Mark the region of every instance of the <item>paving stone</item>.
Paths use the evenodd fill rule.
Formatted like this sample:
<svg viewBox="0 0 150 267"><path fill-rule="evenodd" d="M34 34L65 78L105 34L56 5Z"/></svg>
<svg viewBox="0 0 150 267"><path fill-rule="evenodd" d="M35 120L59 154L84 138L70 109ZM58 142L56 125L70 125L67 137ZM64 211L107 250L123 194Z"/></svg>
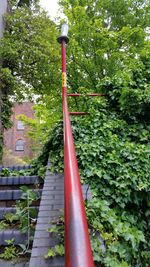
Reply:
<svg viewBox="0 0 150 267"><path fill-rule="evenodd" d="M36 227L36 230L43 230L47 231L47 230L50 226L50 225L46 223L47 224L44 224L38 223Z"/></svg>
<svg viewBox="0 0 150 267"><path fill-rule="evenodd" d="M49 266L54 267L52 266L56 267L54 266L59 267L64 267L65 266L64 259L63 257L56 257L53 259L49 259Z"/></svg>
<svg viewBox="0 0 150 267"><path fill-rule="evenodd" d="M45 217L50 217L50 214L48 213L51 213L46 210L42 210L44 211L40 211L38 215L38 218Z"/></svg>
<svg viewBox="0 0 150 267"><path fill-rule="evenodd" d="M40 217L42 218L38 218L38 223L42 224L45 223L49 223L49 217L42 217L44 218Z"/></svg>
<svg viewBox="0 0 150 267"><path fill-rule="evenodd" d="M38 247L34 248L33 246L32 253L32 257L40 257L44 258L44 255L46 255L48 250L48 246L44 247L40 247L40 246L37 248ZM42 267L44 267L43 265Z"/></svg>
<svg viewBox="0 0 150 267"><path fill-rule="evenodd" d="M56 190L63 190L64 192L64 186L60 185L62 184L56 185L56 182L54 188Z"/></svg>
<svg viewBox="0 0 150 267"><path fill-rule="evenodd" d="M64 205L62 203L60 204L56 204L52 205L52 209L55 210L59 210L59 211L63 209L64 209Z"/></svg>
<svg viewBox="0 0 150 267"><path fill-rule="evenodd" d="M46 238L40 239L42 238L38 239L34 239L34 242L33 247L35 248L40 246L41 247L50 247L50 238L48 238L50 237Z"/></svg>
<svg viewBox="0 0 150 267"><path fill-rule="evenodd" d="M56 187L48 184L45 184L43 190L46 191L46 189L51 191L52 190L56 189L54 188Z"/></svg>
<svg viewBox="0 0 150 267"><path fill-rule="evenodd" d="M50 191L51 190L45 189L47 190L43 189L42 197L43 196L48 195L52 196L52 195L54 191L54 189Z"/></svg>
<svg viewBox="0 0 150 267"><path fill-rule="evenodd" d="M49 232L48 232L44 230L37 230L35 233L34 237L35 239L38 238L45 238L49 237Z"/></svg>
<svg viewBox="0 0 150 267"><path fill-rule="evenodd" d="M46 179L44 183L44 186L49 185L54 186L55 180L56 179L52 179L50 180Z"/></svg>
<svg viewBox="0 0 150 267"><path fill-rule="evenodd" d="M61 200L65 197L63 195L59 194L60 195L55 195L54 198L57 199Z"/></svg>
<svg viewBox="0 0 150 267"><path fill-rule="evenodd" d="M56 178L55 181L55 182L59 182L62 183L62 180Z"/></svg>
<svg viewBox="0 0 150 267"><path fill-rule="evenodd" d="M51 190L47 191L49 190L44 190L42 195L45 196L54 196L54 197L58 195L59 196L63 197L64 195L64 190L58 190L54 189L56 190L53 189L51 192ZM54 193L55 191L55 195Z"/></svg>
<svg viewBox="0 0 150 267"><path fill-rule="evenodd" d="M39 213L41 211L49 211L53 210L53 206L55 205L47 205L43 204L45 205L40 205ZM49 203L48 202L48 204L49 204Z"/></svg>
<svg viewBox="0 0 150 267"><path fill-rule="evenodd" d="M55 201L52 199L51 202L54 202L49 204L50 203L46 200L44 200L42 199L40 203L40 207L46 206L50 206L53 205Z"/></svg>
<svg viewBox="0 0 150 267"><path fill-rule="evenodd" d="M12 261L8 261L0 260L0 266L3 267L28 267L29 266L29 262L24 259L19 259L19 261L18 259L16 263L16 260Z"/></svg>
<svg viewBox="0 0 150 267"><path fill-rule="evenodd" d="M43 199L48 200L54 199L55 196L53 195L42 195L42 200L45 200Z"/></svg>
<svg viewBox="0 0 150 267"><path fill-rule="evenodd" d="M45 185L43 189L45 191L47 191L51 190L51 191L55 189L55 186L47 185Z"/></svg>
<svg viewBox="0 0 150 267"><path fill-rule="evenodd" d="M64 206L64 198L61 199L55 199L55 198L53 198L50 203L51 205L54 205L54 204L62 204ZM49 205L49 203L47 203L47 202L45 203L46 200L43 200L40 202L41 204L44 205L44 203L45 203L45 205ZM47 203L47 204L46 203Z"/></svg>
<svg viewBox="0 0 150 267"><path fill-rule="evenodd" d="M64 186L64 180L59 180L54 182L53 181L53 186L60 186L60 185ZM49 182L51 182L51 180L48 181ZM47 184L47 182L46 180L46 183L44 184Z"/></svg>
<svg viewBox="0 0 150 267"><path fill-rule="evenodd" d="M56 217L59 216L60 212L59 211L55 211L53 210L49 212L49 217L56 216Z"/></svg>
<svg viewBox="0 0 150 267"><path fill-rule="evenodd" d="M64 267L64 260L62 258L58 260L57 261L57 262L53 260L47 259L49 260L46 260L42 258L38 257L34 257L34 259L33 257L30 263L30 267L51 267L49 266L54 267Z"/></svg>
<svg viewBox="0 0 150 267"><path fill-rule="evenodd" d="M38 257L34 257L36 258L32 258L30 261L30 267L49 267L49 263L44 260L45 259Z"/></svg>

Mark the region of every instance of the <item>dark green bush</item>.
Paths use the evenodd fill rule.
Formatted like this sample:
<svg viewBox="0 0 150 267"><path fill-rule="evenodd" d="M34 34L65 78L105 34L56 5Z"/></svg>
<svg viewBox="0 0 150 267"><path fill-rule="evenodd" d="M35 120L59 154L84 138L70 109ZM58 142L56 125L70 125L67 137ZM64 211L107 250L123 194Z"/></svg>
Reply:
<svg viewBox="0 0 150 267"><path fill-rule="evenodd" d="M149 132L150 128L146 122L142 123L135 120L129 123L126 121L114 111L108 109L108 105L106 100L91 100L90 115L83 118L75 118L72 122L77 155L82 182L89 184L93 195L93 200L87 203L87 214L90 228L93 234L92 243L95 260L105 266L117 267L122 266L139 266L143 267L149 266L149 231L149 208L150 204L149 200L150 172L150 145L149 147L150 137ZM52 169L58 171L63 170L62 131L62 127L59 126L53 134L54 138L54 143L50 153L53 165ZM105 244L106 249L105 254L100 247L101 242L98 237L99 235Z"/></svg>

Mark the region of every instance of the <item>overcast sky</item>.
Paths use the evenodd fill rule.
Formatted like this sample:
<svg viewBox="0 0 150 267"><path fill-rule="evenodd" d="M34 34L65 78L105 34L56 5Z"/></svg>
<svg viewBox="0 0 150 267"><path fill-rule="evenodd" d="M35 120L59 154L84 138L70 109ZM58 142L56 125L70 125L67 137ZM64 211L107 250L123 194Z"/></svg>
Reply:
<svg viewBox="0 0 150 267"><path fill-rule="evenodd" d="M40 0L40 3L43 8L46 9L52 18L56 17L58 15L58 11L59 7L58 4L58 0Z"/></svg>

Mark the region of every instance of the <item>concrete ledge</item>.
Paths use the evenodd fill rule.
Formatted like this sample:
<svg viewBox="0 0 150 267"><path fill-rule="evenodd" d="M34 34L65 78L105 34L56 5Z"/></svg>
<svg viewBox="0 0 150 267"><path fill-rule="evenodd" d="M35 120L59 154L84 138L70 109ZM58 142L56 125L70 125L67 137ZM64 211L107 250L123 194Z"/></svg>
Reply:
<svg viewBox="0 0 150 267"><path fill-rule="evenodd" d="M58 218L60 214L60 209L64 209L64 182L63 175L57 174L53 174L51 173L47 170L43 188L41 200L38 217L35 233L32 251L29 267L35 267L39 266L44 267L64 267L64 258L62 257L56 257L52 259L45 260L44 256L47 255L48 249L56 244L56 240L52 239L48 230L50 227L50 222L53 220Z"/></svg>
<svg viewBox="0 0 150 267"><path fill-rule="evenodd" d="M36 176L11 176L9 177L0 177L0 185L25 185L25 184L27 185L36 183L40 183L40 181L38 177Z"/></svg>
<svg viewBox="0 0 150 267"><path fill-rule="evenodd" d="M21 190L0 190L0 201L7 200L17 200L21 198L23 194ZM32 189L33 193L34 192L39 196L41 196L42 190L43 189L37 189L39 190L35 189Z"/></svg>
<svg viewBox="0 0 150 267"><path fill-rule="evenodd" d="M54 259L50 259L46 260L40 257L35 257L35 258L33 257L30 261L30 265L28 266L33 267L40 267L38 266L43 267L64 267L64 259L60 257L58 257Z"/></svg>
<svg viewBox="0 0 150 267"><path fill-rule="evenodd" d="M7 244L7 242L5 241L9 240L14 239L14 244L16 245L27 242L28 237L27 234L24 234L22 233L18 230L2 230L4 231L0 231L0 245L2 246L6 246Z"/></svg>
<svg viewBox="0 0 150 267"><path fill-rule="evenodd" d="M11 213L15 214L16 212L16 208L12 207L0 207L0 220L4 219L4 218L7 213ZM35 209L36 209L38 213L38 207L30 207L30 210Z"/></svg>
<svg viewBox="0 0 150 267"><path fill-rule="evenodd" d="M0 260L0 266L5 267L29 267L29 264L28 260L24 259L18 259L20 260L16 260L10 261Z"/></svg>

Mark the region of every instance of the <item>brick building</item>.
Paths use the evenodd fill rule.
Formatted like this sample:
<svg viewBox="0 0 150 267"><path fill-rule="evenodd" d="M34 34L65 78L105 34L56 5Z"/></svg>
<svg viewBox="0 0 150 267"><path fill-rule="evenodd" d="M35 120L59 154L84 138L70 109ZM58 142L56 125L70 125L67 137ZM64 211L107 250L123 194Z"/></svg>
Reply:
<svg viewBox="0 0 150 267"><path fill-rule="evenodd" d="M31 159L33 157L33 153L31 148L32 144L27 134L28 130L29 130L28 126L24 125L24 123L17 118L17 116L23 114L28 117L30 118L34 118L34 110L32 109L33 105L34 104L29 102L25 102L20 104L19 103L15 103L13 108L12 109L12 113L11 120L13 124L13 126L4 133L4 147L6 152L9 151L9 155L5 155L4 164L5 165L11 165L15 164L15 158L19 158L22 159L26 158L26 157ZM8 157L10 158L10 154L14 157L14 161L11 157L11 161Z"/></svg>

